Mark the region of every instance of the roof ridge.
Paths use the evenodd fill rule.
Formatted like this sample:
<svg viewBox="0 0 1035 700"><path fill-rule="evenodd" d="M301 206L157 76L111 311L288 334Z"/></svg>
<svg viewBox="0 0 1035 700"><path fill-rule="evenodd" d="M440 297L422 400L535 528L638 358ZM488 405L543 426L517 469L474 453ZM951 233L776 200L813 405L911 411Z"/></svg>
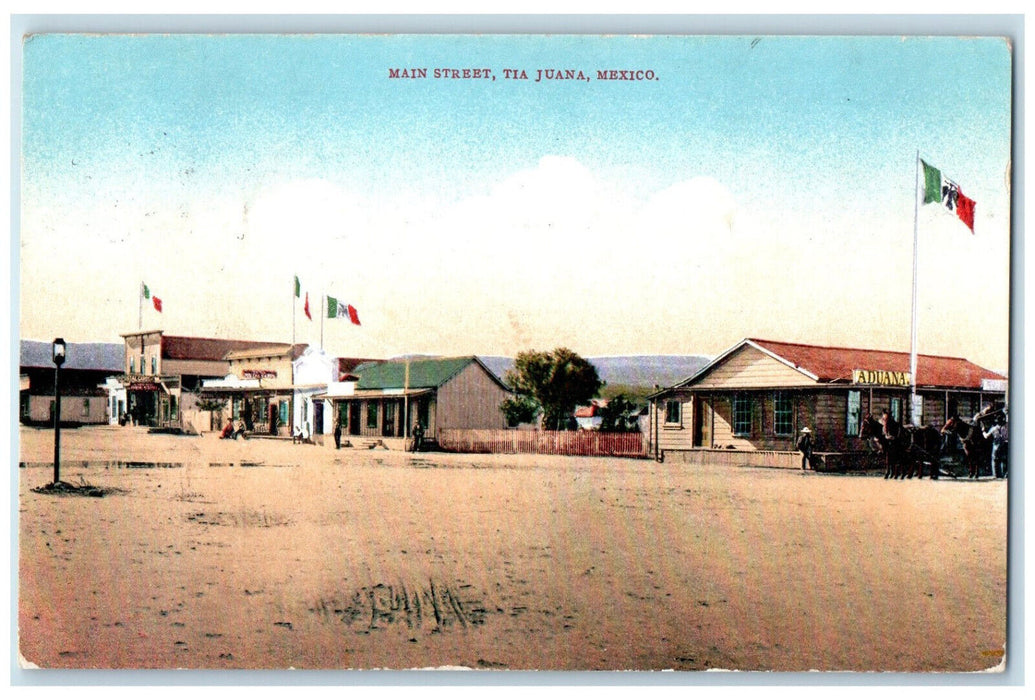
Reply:
<svg viewBox="0 0 1035 700"><path fill-rule="evenodd" d="M757 338L750 337L745 340L758 344L772 344L828 350L843 350L859 352L872 352L886 354L910 355L910 351L894 350L890 350L875 348L858 347L843 345L825 345ZM947 359L964 361L974 363L962 356L943 355L939 355L927 353L917 353L918 357L925 357L937 359Z"/></svg>

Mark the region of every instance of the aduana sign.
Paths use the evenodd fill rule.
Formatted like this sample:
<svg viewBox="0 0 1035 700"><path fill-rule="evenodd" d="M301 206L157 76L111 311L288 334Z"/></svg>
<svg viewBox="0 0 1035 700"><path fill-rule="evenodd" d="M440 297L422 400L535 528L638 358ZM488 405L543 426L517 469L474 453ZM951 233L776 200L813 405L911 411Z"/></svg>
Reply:
<svg viewBox="0 0 1035 700"><path fill-rule="evenodd" d="M907 387L911 385L911 376L909 372L880 370L855 369L852 373L852 384L859 384L889 386L905 386Z"/></svg>

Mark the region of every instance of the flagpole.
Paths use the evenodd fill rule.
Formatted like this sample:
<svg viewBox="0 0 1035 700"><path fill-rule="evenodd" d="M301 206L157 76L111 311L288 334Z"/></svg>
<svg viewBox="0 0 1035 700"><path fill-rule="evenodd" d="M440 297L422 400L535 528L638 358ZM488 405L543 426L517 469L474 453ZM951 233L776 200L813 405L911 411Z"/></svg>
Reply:
<svg viewBox="0 0 1035 700"><path fill-rule="evenodd" d="M912 287L911 338L910 365L910 378L911 386L909 410L910 423L917 425L918 416L915 415L915 408L917 393L917 356L918 334L918 227L919 212L920 162L919 150L917 150L915 164L914 189L914 238L913 242Z"/></svg>
<svg viewBox="0 0 1035 700"><path fill-rule="evenodd" d="M321 304L321 313L320 311L321 318L320 341L320 349L323 350L324 342L324 318L326 315L325 307L326 303L326 294L322 295Z"/></svg>
<svg viewBox="0 0 1035 700"><path fill-rule="evenodd" d="M138 330L142 330L142 313L143 287L145 283L141 282L141 286L138 290Z"/></svg>
<svg viewBox="0 0 1035 700"><path fill-rule="evenodd" d="M291 315L292 321L292 347L296 344L295 326L295 307L294 300L297 296L298 284L296 275L293 280L292 291L292 311Z"/></svg>

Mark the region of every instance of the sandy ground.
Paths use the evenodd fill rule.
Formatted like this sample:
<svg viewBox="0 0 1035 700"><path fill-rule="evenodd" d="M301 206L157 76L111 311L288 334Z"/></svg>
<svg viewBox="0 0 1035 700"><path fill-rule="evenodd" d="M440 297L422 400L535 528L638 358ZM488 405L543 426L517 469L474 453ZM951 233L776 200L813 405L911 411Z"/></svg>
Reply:
<svg viewBox="0 0 1035 700"><path fill-rule="evenodd" d="M120 490L99 499L32 492L52 480L53 434L47 430L21 429L18 634L21 655L27 663L47 668L354 669L460 666L476 669L663 669L971 671L996 667L1003 659L1006 635L1006 483L993 481L888 481L872 476L838 476L774 469L687 466L642 460L495 455L408 454L267 441L149 435L139 429L102 427L62 431L62 480Z"/></svg>

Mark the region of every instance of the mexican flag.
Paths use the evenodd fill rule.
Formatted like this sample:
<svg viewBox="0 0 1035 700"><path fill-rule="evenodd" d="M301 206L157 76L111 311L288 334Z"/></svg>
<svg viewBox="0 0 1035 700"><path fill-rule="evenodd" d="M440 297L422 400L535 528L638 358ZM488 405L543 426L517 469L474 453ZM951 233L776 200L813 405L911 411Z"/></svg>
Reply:
<svg viewBox="0 0 1035 700"><path fill-rule="evenodd" d="M923 204L939 203L955 214L974 233L974 216L975 202L963 194L957 183L944 177L940 170L920 160L923 167L924 187Z"/></svg>
<svg viewBox="0 0 1035 700"><path fill-rule="evenodd" d="M358 311L351 305L341 302L332 296L327 296L327 318L346 318L351 321L354 325L361 325L358 316Z"/></svg>
<svg viewBox="0 0 1035 700"><path fill-rule="evenodd" d="M142 283L141 286L141 294L143 299L151 299L154 307L156 311L161 312L162 310L162 300L156 296L152 296L150 290L146 284Z"/></svg>

